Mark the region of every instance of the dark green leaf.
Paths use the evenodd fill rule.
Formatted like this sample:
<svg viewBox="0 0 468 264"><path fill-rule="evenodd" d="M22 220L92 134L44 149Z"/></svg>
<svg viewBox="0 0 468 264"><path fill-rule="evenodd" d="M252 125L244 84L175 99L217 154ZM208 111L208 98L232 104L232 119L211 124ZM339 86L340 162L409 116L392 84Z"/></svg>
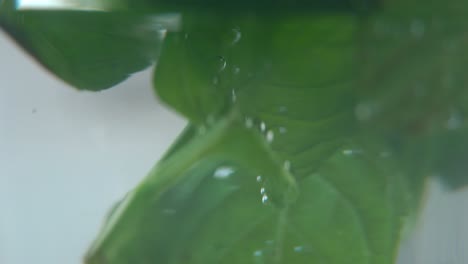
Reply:
<svg viewBox="0 0 468 264"><path fill-rule="evenodd" d="M192 17L186 14L181 32L168 34L155 75L155 90L165 102L190 119L192 125L143 183L128 195L108 221L86 258L89 264L152 263L156 261L166 263L393 263L403 218L412 199L407 178L395 168L391 158L378 158L380 149L364 148L365 144L343 149L354 128L354 101L358 28L361 22L356 16L330 13L322 16L294 16L274 17L234 16L221 18L214 16Z"/></svg>
<svg viewBox="0 0 468 264"><path fill-rule="evenodd" d="M353 127L353 67L355 51L355 34L358 21L352 16L333 15L316 17L287 17L275 20L250 17L218 19L206 16L202 19L185 17L186 27L179 33L168 34L154 81L157 92L162 99L203 129L233 109L243 114L247 126L254 126L272 140L271 147L280 158L293 164L292 170L298 177L304 177L314 171L320 160L329 155L340 146ZM311 38L312 35L322 36L320 39Z"/></svg>
<svg viewBox="0 0 468 264"><path fill-rule="evenodd" d="M42 64L53 73L76 88L90 90L99 90L111 87L125 79L133 73L144 69L153 63L157 58L164 34L163 25L167 24L165 17L148 14L144 15L128 13L113 13L74 11L34 11L16 10L10 0L0 5L0 24L21 45ZM176 22L177 18L172 19Z"/></svg>
<svg viewBox="0 0 468 264"><path fill-rule="evenodd" d="M234 263L356 263L392 263L407 197L405 177L397 172L390 158L372 164L366 155L347 155L338 153L321 167L319 171L295 185L288 171L271 155L270 150L256 131L245 128L237 116L231 116L229 121L219 123L204 135L196 137L177 152L160 163L140 186L130 193L114 212L88 255L87 264L110 263Z"/></svg>

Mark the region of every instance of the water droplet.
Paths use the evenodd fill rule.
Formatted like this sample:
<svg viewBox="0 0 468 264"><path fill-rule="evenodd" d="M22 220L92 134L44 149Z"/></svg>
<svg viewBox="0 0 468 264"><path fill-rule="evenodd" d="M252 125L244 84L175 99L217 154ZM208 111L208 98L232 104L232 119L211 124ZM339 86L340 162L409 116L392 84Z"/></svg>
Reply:
<svg viewBox="0 0 468 264"><path fill-rule="evenodd" d="M227 65L227 63L226 59L222 56L218 56L219 64L218 68L218 72L220 72L224 71Z"/></svg>
<svg viewBox="0 0 468 264"><path fill-rule="evenodd" d="M305 249L305 247L301 245L300 246L296 246L292 249L296 252L299 253L304 251Z"/></svg>
<svg viewBox="0 0 468 264"><path fill-rule="evenodd" d="M265 204L267 203L269 198L268 197L265 193L262 197L262 203Z"/></svg>
<svg viewBox="0 0 468 264"><path fill-rule="evenodd" d="M255 257L259 257L263 256L263 251L261 250L257 250L253 252L253 256Z"/></svg>
<svg viewBox="0 0 468 264"><path fill-rule="evenodd" d="M232 29L233 34L234 32L234 37L232 43L230 44L234 45L240 41L242 37L242 33L239 27L236 27Z"/></svg>
<svg viewBox="0 0 468 264"><path fill-rule="evenodd" d="M285 127L279 127L279 133L284 134L287 132L287 128Z"/></svg>
<svg viewBox="0 0 468 264"><path fill-rule="evenodd" d="M237 75L240 73L240 68L236 66L234 67L233 68L233 72L236 76Z"/></svg>
<svg viewBox="0 0 468 264"><path fill-rule="evenodd" d="M246 117L245 120L245 124L246 128L252 128L254 124L252 118Z"/></svg>
<svg viewBox="0 0 468 264"><path fill-rule="evenodd" d="M260 190L260 194L264 195L266 192L266 190L263 186Z"/></svg>
<svg viewBox="0 0 468 264"><path fill-rule="evenodd" d="M234 173L234 169L230 167L226 167L222 166L224 167L220 167L215 170L213 177L219 179L225 179L229 177Z"/></svg>
<svg viewBox="0 0 468 264"><path fill-rule="evenodd" d="M265 132L266 128L266 124L263 122L261 122L260 125L260 130L263 132Z"/></svg>
<svg viewBox="0 0 468 264"><path fill-rule="evenodd" d="M261 175L260 175L256 177L256 181L258 182L262 182L262 180L263 180Z"/></svg>
<svg viewBox="0 0 468 264"><path fill-rule="evenodd" d="M367 121L371 119L374 113L374 110L371 104L369 103L360 103L358 104L357 104L354 110L355 115L358 121Z"/></svg>
<svg viewBox="0 0 468 264"><path fill-rule="evenodd" d="M422 38L425 33L425 23L422 21L418 19L416 19L412 21L410 27L410 33L416 38Z"/></svg>
<svg viewBox="0 0 468 264"><path fill-rule="evenodd" d="M269 130L266 135L266 139L268 143L271 143L273 141L274 137L274 132L271 130Z"/></svg>
<svg viewBox="0 0 468 264"><path fill-rule="evenodd" d="M289 171L290 171L291 165L290 161L289 160L285 160L287 161L284 161L283 166L284 170Z"/></svg>

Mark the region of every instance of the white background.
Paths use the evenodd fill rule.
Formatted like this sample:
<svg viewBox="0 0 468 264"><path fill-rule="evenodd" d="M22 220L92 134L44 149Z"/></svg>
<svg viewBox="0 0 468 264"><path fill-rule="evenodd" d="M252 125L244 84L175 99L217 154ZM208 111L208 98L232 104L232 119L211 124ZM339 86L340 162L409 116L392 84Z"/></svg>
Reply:
<svg viewBox="0 0 468 264"><path fill-rule="evenodd" d="M44 70L2 33L0 39L0 264L78 264L91 241L96 235L102 220L111 205L142 179L182 129L185 123L182 119L159 105L151 89L151 72L147 71L136 75L122 85L100 93L79 92L69 87Z"/></svg>
<svg viewBox="0 0 468 264"><path fill-rule="evenodd" d="M137 74L123 84L101 93L77 92L44 70L4 35L0 33L0 264L78 264L91 241L95 236L103 218L109 207L146 174L184 126L185 121L159 105L151 90L151 75L149 71ZM430 193L415 235L404 243L399 264L468 264L468 191L447 193L436 184L431 184Z"/></svg>

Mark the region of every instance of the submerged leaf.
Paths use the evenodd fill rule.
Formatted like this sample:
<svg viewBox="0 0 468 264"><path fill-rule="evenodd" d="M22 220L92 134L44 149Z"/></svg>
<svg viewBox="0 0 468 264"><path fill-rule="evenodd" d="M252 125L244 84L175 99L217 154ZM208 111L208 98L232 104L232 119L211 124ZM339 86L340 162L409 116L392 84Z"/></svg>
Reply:
<svg viewBox="0 0 468 264"><path fill-rule="evenodd" d="M159 58L153 81L155 90L163 102L190 120L186 130L144 181L127 195L113 210L86 258L87 264L166 263L172 264L209 263L275 263L390 264L394 261L402 227L420 197L424 178L437 173L454 185L466 183L466 127L464 119L468 114L465 69L468 61L465 32L468 24L464 15L468 7L462 0L441 1L399 0L382 3L381 8L369 13L380 1L242 1L236 2L151 1L118 1L121 6L108 13L67 11L57 12L15 10L11 1L0 2L0 23L34 56L50 70L69 83L81 89L97 90L110 87ZM181 15L166 15L174 11Z"/></svg>
<svg viewBox="0 0 468 264"><path fill-rule="evenodd" d="M112 263L195 263L347 263L392 263L407 197L405 175L398 174L390 159L373 165L366 155L350 156L338 153L323 165L319 171L295 184L283 167L270 154L262 139L254 131L244 128L237 115L228 123L222 122L204 135L194 138L175 154L170 156L159 164L142 184L130 193L114 212L90 251L86 262L91 264ZM220 177L219 170L226 172Z"/></svg>
<svg viewBox="0 0 468 264"><path fill-rule="evenodd" d="M192 17L186 14L181 32L168 34L155 75L155 89L162 100L190 119L192 123L176 144L143 182L124 200L108 222L88 253L87 260L89 264L151 263L156 262L168 263L393 263L404 217L412 198L406 176L395 167L393 158L374 161L380 155L371 148L342 149L351 139L355 127L354 110L357 43L358 29L363 21L352 15L330 13L319 16L285 16L281 17L231 16L221 18L216 16Z"/></svg>
<svg viewBox="0 0 468 264"><path fill-rule="evenodd" d="M221 19L207 16L202 19L184 17L186 25L180 33L168 34L154 79L156 91L161 98L200 127L210 127L210 121L221 120L226 113L235 109L243 115L245 124L264 136L273 151L282 161L292 163L291 170L295 176L302 178L314 171L323 160L343 144L344 140L353 129L354 121L352 110L354 101L352 91L354 87L353 76L356 50L355 43L355 35L358 21L355 17L343 15L312 17L286 17L273 19L253 17L239 17ZM320 39L310 38L314 35L322 36Z"/></svg>
<svg viewBox="0 0 468 264"><path fill-rule="evenodd" d="M62 11L30 10L17 10L11 1L5 1L0 7L0 25L13 36L16 41L49 70L60 78L78 89L93 90L100 90L111 87L125 79L135 72L143 70L152 64L158 58L160 45L163 39L167 27L176 26L167 24L177 24L178 16L168 18L161 16L148 14L120 13L108 13L93 11Z"/></svg>

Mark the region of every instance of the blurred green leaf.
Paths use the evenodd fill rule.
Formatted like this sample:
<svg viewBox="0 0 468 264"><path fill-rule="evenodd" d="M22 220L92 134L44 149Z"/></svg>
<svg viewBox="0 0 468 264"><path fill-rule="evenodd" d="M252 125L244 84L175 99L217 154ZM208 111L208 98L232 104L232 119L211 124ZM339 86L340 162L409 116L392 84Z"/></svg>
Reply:
<svg viewBox="0 0 468 264"><path fill-rule="evenodd" d="M168 20L164 17L149 14L113 13L74 11L44 11L18 10L13 6L12 1L6 1L0 7L0 25L22 46L43 65L57 76L78 89L93 90L99 90L111 87L128 77L133 73L144 69L154 63L158 56L160 47L168 21L176 23L177 16Z"/></svg>
<svg viewBox="0 0 468 264"><path fill-rule="evenodd" d="M105 1L101 0L37 1L5 0L0 3L0 26L5 30L40 63L60 78L76 88L95 91L109 88L124 80L133 73L144 69L155 62L166 30L178 30L181 13L196 13L211 12L231 14L242 14L254 12L269 15L276 13L279 7L284 12L299 12L315 13L326 10L333 10L339 12L358 12L372 8L375 1L360 0L356 1L343 0L337 1L296 1L292 4L288 1L240 1L229 3L217 1L169 1L125 0Z"/></svg>
<svg viewBox="0 0 468 264"><path fill-rule="evenodd" d="M376 138L390 145L393 153L398 156L404 170L411 171L415 187L421 184L421 178L429 176L437 176L451 187L460 187L467 183L468 178L464 164L468 159L467 153L462 150L468 137L466 119L468 112L468 93L466 87L468 80L465 72L468 66L468 54L466 32L468 25L468 20L464 14L468 9L466 2L458 0L429 2L417 0L409 1L398 0L387 3L381 11L370 17L362 30L360 42L360 80L357 91L358 97L355 110L360 129L359 136Z"/></svg>

